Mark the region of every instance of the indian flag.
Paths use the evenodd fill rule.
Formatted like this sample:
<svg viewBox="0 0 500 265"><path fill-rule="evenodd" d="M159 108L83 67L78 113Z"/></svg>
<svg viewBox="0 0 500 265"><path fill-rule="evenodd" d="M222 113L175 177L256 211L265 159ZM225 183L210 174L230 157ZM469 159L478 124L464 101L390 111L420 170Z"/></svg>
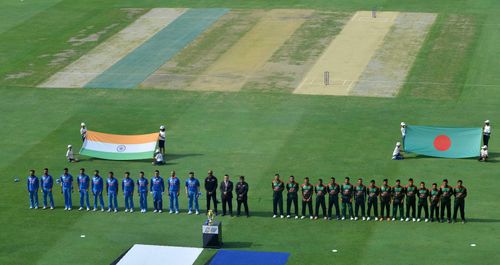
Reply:
<svg viewBox="0 0 500 265"><path fill-rule="evenodd" d="M152 158L155 150L158 137L158 133L154 133L138 135L121 135L109 134L92 131L87 131L86 138L80 151L80 154L92 157L113 160L132 160Z"/></svg>

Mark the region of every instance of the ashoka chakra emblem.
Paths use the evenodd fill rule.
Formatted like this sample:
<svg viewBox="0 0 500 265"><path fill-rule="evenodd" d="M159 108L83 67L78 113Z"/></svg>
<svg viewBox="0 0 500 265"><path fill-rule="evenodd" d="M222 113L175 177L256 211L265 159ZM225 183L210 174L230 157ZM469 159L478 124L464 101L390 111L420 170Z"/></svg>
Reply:
<svg viewBox="0 0 500 265"><path fill-rule="evenodd" d="M116 150L118 151L116 152L124 152L126 150L126 146L124 145L118 145Z"/></svg>

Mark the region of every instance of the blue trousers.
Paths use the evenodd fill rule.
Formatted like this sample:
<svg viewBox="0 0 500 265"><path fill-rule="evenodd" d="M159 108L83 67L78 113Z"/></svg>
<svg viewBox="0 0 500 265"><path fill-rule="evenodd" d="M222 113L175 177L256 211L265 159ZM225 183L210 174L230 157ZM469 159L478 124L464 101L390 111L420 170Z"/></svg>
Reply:
<svg viewBox="0 0 500 265"><path fill-rule="evenodd" d="M47 207L47 197L49 197L50 203L50 207L54 207L54 203L52 191L47 190L43 190L43 203L44 207Z"/></svg>
<svg viewBox="0 0 500 265"><path fill-rule="evenodd" d="M188 194L188 199L189 199L188 203L188 207L189 211L192 211L193 209L193 200L194 202L194 210L199 211L199 206L197 192L193 192L189 191Z"/></svg>
<svg viewBox="0 0 500 265"><path fill-rule="evenodd" d="M90 208L90 204L88 190L85 190L81 189L80 192L80 207L84 208L84 201L86 202L87 208Z"/></svg>
<svg viewBox="0 0 500 265"><path fill-rule="evenodd" d="M145 192L140 192L140 209L143 210L147 210L147 191Z"/></svg>
<svg viewBox="0 0 500 265"><path fill-rule="evenodd" d="M30 207L38 207L38 191L30 191L29 193L30 203Z"/></svg>
<svg viewBox="0 0 500 265"><path fill-rule="evenodd" d="M125 208L128 209L133 209L134 207L133 197L133 193L129 192L125 193L124 192Z"/></svg>
<svg viewBox="0 0 500 265"><path fill-rule="evenodd" d="M163 206L162 199L162 192L158 191L153 191L153 197L154 209L157 210L162 210Z"/></svg>
<svg viewBox="0 0 500 265"><path fill-rule="evenodd" d="M169 200L170 206L169 204L170 211L178 211L179 209L178 203L178 199L177 192L175 191L169 191Z"/></svg>
<svg viewBox="0 0 500 265"><path fill-rule="evenodd" d="M64 189L63 187L63 191L65 206L65 208L72 208L72 202L71 193L71 189L69 188Z"/></svg>
<svg viewBox="0 0 500 265"><path fill-rule="evenodd" d="M114 192L109 192L108 195L108 207L111 209L118 209L117 198L117 194Z"/></svg>
<svg viewBox="0 0 500 265"><path fill-rule="evenodd" d="M102 192L94 192L94 206L95 210L97 208L97 204L98 200L98 198L102 209L104 209L104 202Z"/></svg>

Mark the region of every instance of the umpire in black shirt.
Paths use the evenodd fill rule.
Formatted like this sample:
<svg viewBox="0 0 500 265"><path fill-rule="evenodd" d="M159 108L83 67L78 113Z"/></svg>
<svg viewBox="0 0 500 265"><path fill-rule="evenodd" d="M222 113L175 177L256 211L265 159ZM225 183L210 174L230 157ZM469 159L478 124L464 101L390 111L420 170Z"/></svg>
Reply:
<svg viewBox="0 0 500 265"><path fill-rule="evenodd" d="M225 174L227 175L224 175L224 179L220 184L220 188L222 203L222 216L226 216L226 205L228 208L230 216L232 216L232 201L233 193L232 195L233 189L233 184L234 183L229 180L229 175Z"/></svg>
<svg viewBox="0 0 500 265"><path fill-rule="evenodd" d="M236 185L237 205L237 216L241 216L240 215L241 206L243 203L247 217L249 217L248 205L247 200L247 195L249 187L247 183L244 180L244 176L240 176L240 180Z"/></svg>
<svg viewBox="0 0 500 265"><path fill-rule="evenodd" d="M210 202L212 199L214 206L214 211L217 216L217 201L216 192L218 185L217 178L213 175L213 171L209 169L208 174L208 175L205 179L206 200L207 206L207 214L210 209Z"/></svg>

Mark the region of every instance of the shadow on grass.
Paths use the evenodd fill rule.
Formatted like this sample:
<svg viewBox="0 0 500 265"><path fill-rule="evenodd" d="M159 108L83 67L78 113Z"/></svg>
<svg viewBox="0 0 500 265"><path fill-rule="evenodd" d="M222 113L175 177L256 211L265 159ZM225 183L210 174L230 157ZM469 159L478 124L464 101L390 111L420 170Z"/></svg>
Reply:
<svg viewBox="0 0 500 265"><path fill-rule="evenodd" d="M254 244L251 242L245 242L235 241L231 241L229 242L224 242L222 247L223 249L234 248L249 248L253 246Z"/></svg>
<svg viewBox="0 0 500 265"><path fill-rule="evenodd" d="M202 156L203 154L194 153L191 153L187 154L166 154L166 160L165 158L166 163L163 165L174 165L178 163L173 163L169 161L171 161L184 158L185 157L198 156ZM103 161L107 161L109 160L99 158L91 157L80 157L79 163L80 162L84 162ZM142 163L151 164L153 160L153 158L149 159L131 160L123 160L129 163Z"/></svg>
<svg viewBox="0 0 500 265"><path fill-rule="evenodd" d="M493 219L483 218L485 219L479 218L467 218L466 221L472 223L500 223L500 219Z"/></svg>
<svg viewBox="0 0 500 265"><path fill-rule="evenodd" d="M443 158L428 156L417 154L409 153L404 156L404 160L423 159L457 159L455 158ZM487 163L496 163L500 162L500 153L496 152L491 152L490 151L489 156ZM477 157L472 157L470 158L459 158L459 159L472 161L475 160L479 162Z"/></svg>

